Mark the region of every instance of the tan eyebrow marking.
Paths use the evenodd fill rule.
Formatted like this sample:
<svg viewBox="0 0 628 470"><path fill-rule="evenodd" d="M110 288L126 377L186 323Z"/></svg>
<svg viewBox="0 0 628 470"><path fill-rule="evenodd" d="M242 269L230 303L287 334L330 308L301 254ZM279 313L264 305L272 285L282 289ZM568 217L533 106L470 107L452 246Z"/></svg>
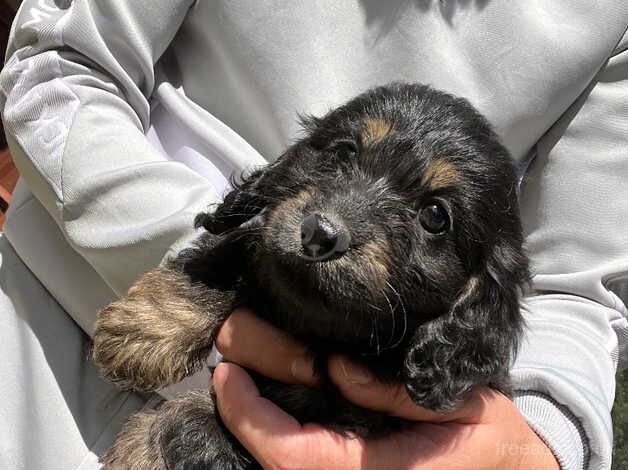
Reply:
<svg viewBox="0 0 628 470"><path fill-rule="evenodd" d="M268 214L268 220L272 221L276 218L294 217L298 209L303 208L311 199L311 195L309 189L303 189L293 196L283 201Z"/></svg>
<svg viewBox="0 0 628 470"><path fill-rule="evenodd" d="M392 129L392 124L380 118L368 118L364 123L361 134L362 144L365 146L370 146L380 141L390 133Z"/></svg>
<svg viewBox="0 0 628 470"><path fill-rule="evenodd" d="M460 184L462 177L454 164L444 159L443 158L431 160L424 172L421 179L421 184L428 187L433 190L455 185Z"/></svg>

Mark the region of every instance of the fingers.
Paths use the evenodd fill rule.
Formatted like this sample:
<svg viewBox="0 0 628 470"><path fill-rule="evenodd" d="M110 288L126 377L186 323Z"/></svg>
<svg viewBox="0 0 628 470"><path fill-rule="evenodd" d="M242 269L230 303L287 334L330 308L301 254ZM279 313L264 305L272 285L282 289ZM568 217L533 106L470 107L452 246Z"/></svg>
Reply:
<svg viewBox="0 0 628 470"><path fill-rule="evenodd" d="M494 452L496 447L520 442L521 428L516 422L526 423L520 416L504 413L503 402L509 401L500 394L481 391L477 395L493 413L487 412L484 416L499 415L498 421L469 424L461 422L419 423L403 432L367 442L358 438L346 438L315 425L302 425L268 400L261 397L253 381L244 370L235 364L222 363L215 369L214 380L218 410L225 425L265 469L300 468L306 470L367 469L392 468L459 469L468 468L469 462L484 463L483 468L513 468L517 465L503 462L505 455ZM417 411L404 404L408 398L383 406L386 398L372 399L381 410L400 415L400 410L413 419L429 411ZM384 397L390 397L391 385L379 390ZM367 388L381 385L364 381L358 386ZM353 395L362 399L369 394L363 388L362 393ZM332 370L339 366L335 361ZM398 409L394 403L402 403ZM460 418L463 422L467 415Z"/></svg>
<svg viewBox="0 0 628 470"><path fill-rule="evenodd" d="M260 374L284 383L311 385L317 384L317 380L313 372L313 359L307 352L306 348L280 330L274 327L248 310L244 309L236 309L227 319L222 326L216 339L216 347L228 361L237 363Z"/></svg>
<svg viewBox="0 0 628 470"><path fill-rule="evenodd" d="M214 388L216 392L218 410L225 425L263 467L271 469L286 468L321 469L355 469L362 468L361 461L364 452L362 439L348 439L315 425L302 426L294 419L268 400L260 396L255 384L245 371L236 364L220 363L214 373Z"/></svg>
<svg viewBox="0 0 628 470"><path fill-rule="evenodd" d="M454 421L471 424L478 421L483 410L481 393L476 392L470 393L456 410L445 413L439 413L416 405L409 395L404 384L387 384L376 380L369 371L341 356L332 356L328 363L330 377L347 399L360 406L402 418L414 421L426 421L437 423Z"/></svg>

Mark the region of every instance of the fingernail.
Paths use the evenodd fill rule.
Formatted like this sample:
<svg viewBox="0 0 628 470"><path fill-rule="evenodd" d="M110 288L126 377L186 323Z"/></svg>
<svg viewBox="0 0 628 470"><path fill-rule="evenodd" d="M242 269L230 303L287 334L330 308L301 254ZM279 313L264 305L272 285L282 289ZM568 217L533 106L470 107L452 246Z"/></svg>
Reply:
<svg viewBox="0 0 628 470"><path fill-rule="evenodd" d="M312 382L313 378L312 362L310 359L301 356L293 360L291 364L291 374L298 382L303 383L308 383Z"/></svg>
<svg viewBox="0 0 628 470"><path fill-rule="evenodd" d="M373 379L372 374L363 367L355 364L341 357L340 362L340 366L347 381L352 384L363 385L370 383Z"/></svg>

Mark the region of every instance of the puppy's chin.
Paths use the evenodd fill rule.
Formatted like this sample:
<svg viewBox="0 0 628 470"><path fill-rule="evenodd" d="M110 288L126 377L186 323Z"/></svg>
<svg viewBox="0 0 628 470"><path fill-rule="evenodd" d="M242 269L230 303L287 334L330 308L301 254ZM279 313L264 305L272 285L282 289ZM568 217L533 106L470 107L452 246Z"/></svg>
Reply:
<svg viewBox="0 0 628 470"><path fill-rule="evenodd" d="M302 258L298 254L278 256L268 253L260 257L258 278L265 291L273 297L273 302L284 315L280 323L294 334L317 337L320 341L336 344L342 351L343 345L355 351L374 354L384 347L399 342L407 321L401 308L395 305L394 299L389 300L379 292L369 292L366 286L357 284L355 273L346 265L350 264L348 258L339 258L322 262L315 262ZM277 312L269 312L273 315Z"/></svg>
<svg viewBox="0 0 628 470"><path fill-rule="evenodd" d="M304 305L314 305L320 310L327 310L327 306L336 305L337 308L350 303L354 295L350 292L345 290L344 295L340 299L337 290L343 286L331 286L332 282L341 283L343 275L338 265L338 260L330 260L324 263L314 262L302 257L298 251L294 253L265 253L260 256L260 266L258 274L259 281L283 304L290 303Z"/></svg>

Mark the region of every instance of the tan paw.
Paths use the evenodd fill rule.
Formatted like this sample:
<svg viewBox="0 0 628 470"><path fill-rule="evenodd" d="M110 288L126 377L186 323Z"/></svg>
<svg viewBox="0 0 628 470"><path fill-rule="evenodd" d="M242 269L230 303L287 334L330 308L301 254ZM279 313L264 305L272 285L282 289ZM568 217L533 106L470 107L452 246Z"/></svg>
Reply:
<svg viewBox="0 0 628 470"><path fill-rule="evenodd" d="M191 285L187 277L180 272L164 267L160 267L143 275L130 289L127 298L113 303L99 314L93 340L93 356L105 376L123 387L143 391L150 391L178 382L196 370L210 351L214 331L230 309L231 296L199 285Z"/></svg>
<svg viewBox="0 0 628 470"><path fill-rule="evenodd" d="M158 412L151 410L134 414L125 425L111 448L99 459L103 465L102 470L166 470L166 466L161 456L158 440L150 430L158 416Z"/></svg>

